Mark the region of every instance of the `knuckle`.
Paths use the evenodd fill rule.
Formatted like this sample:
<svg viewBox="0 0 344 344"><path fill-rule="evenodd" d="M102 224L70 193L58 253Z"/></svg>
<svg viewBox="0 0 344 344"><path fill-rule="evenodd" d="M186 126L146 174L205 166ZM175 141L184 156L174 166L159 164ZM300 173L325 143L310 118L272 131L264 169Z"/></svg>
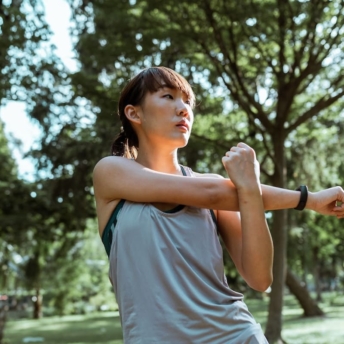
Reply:
<svg viewBox="0 0 344 344"><path fill-rule="evenodd" d="M337 186L335 187L338 193L344 193L344 191L342 187L341 186Z"/></svg>

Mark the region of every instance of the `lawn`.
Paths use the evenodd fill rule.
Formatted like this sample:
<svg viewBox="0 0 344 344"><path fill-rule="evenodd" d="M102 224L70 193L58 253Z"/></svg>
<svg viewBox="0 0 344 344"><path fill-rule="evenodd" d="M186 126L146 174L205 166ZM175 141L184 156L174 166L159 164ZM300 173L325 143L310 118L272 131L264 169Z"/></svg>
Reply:
<svg viewBox="0 0 344 344"><path fill-rule="evenodd" d="M6 323L4 344L39 343L50 344L85 344L87 343L118 344L122 343L122 336L118 313L112 312L98 313L90 315L78 315L58 317L49 317L38 320L11 320Z"/></svg>
<svg viewBox="0 0 344 344"><path fill-rule="evenodd" d="M8 320L6 327L4 344L38 343L51 344L85 344L89 343L98 344L118 344L122 343L121 329L118 314L114 312L107 312L88 315L81 315L44 318L40 320ZM320 306L327 312L325 317L307 319L302 317L302 312L294 298L288 295L285 299L285 305L283 313L283 338L290 344L344 344L344 295L337 295L331 294L325 296L325 300ZM264 329L267 313L267 300L246 300L250 310Z"/></svg>

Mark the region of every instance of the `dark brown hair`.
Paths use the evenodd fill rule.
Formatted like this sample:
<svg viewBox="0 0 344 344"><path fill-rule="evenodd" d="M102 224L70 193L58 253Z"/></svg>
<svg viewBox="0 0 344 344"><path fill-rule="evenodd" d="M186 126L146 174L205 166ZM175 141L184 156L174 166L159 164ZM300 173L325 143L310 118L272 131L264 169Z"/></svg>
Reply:
<svg viewBox="0 0 344 344"><path fill-rule="evenodd" d="M174 89L178 89L187 95L190 101L190 104L193 108L195 101L195 97L190 85L183 77L173 70L166 67L152 67L143 70L129 81L128 83L122 91L119 99L118 112L122 125L121 131L112 144L112 155L119 156L123 156L127 158L136 158L139 145L138 138L130 122L127 118L124 112L126 105L141 105L147 92L153 93L158 91L158 89L164 86Z"/></svg>

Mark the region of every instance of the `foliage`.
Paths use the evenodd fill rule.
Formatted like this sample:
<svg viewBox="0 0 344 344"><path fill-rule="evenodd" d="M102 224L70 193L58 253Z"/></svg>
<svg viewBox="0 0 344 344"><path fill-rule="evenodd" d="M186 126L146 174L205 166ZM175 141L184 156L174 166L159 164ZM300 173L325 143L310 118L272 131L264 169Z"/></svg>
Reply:
<svg viewBox="0 0 344 344"><path fill-rule="evenodd" d="M301 214L294 213L289 216L289 234L288 259L289 263L298 274L303 277L304 282L309 283L315 287L318 272L322 288L340 288L343 263L343 245L344 237L342 231L338 227L338 221L334 218L324 217L313 213L305 212ZM312 121L306 126L302 126L298 129L293 138L294 153L289 165L289 172L295 178L303 181L309 185L312 190L317 190L323 185L330 187L337 184L343 186L343 179L342 174L343 164L336 153L336 147L343 145L343 121L337 114L333 114L333 120L329 115L324 121Z"/></svg>
<svg viewBox="0 0 344 344"><path fill-rule="evenodd" d="M221 163L222 154L240 140L254 146L261 164L262 178L265 182L294 189L300 179L314 190L342 182L343 166L339 152L332 147L342 146L343 128L343 28L343 1L258 1L246 0L239 2L220 0L185 1L127 0L68 0L73 11L72 28L80 70L70 76L47 43L50 32L44 20L41 2L32 0L12 0L0 5L1 24L0 65L3 77L0 83L1 103L8 99L18 99L27 101L30 116L41 125L43 132L40 149L31 153L38 162L37 180L32 184L17 179L15 167L0 129L0 157L5 161L0 171L1 189L7 196L1 203L1 243L3 261L12 259L14 252L23 256L22 274L32 277L28 284L57 288L51 293L61 314L67 312L67 303L75 300L84 292L89 296L106 291L104 279L93 270L79 265L86 253L78 245L88 237L87 221L95 217L92 183L92 170L97 161L108 153L111 141L118 131L120 124L115 112L120 90L134 72L152 65L165 65L178 71L190 81L197 95L196 120L189 146L180 152L181 162L201 172L224 172ZM335 259L338 269L341 263L336 250L343 250L336 220L319 217L306 212L301 215L289 214L290 242L289 250L290 264L298 272L312 269L311 255L304 256L303 245L319 246L318 256L327 268ZM282 286L285 247L283 221L277 222L283 225L273 230L278 261L275 265L282 274L274 279ZM58 269L62 282L51 272ZM228 275L236 277L228 263ZM87 271L93 276L81 282ZM99 286L97 291L92 284Z"/></svg>
<svg viewBox="0 0 344 344"><path fill-rule="evenodd" d="M54 48L47 43L51 33L44 19L44 9L41 1L23 0L1 2L0 7L2 40L1 45L0 67L3 77L0 83L1 104L5 104L7 99L25 101L31 118L39 123L43 131L41 146L39 150L32 152L32 156L38 160L38 171L34 183L19 179L14 161L11 157L1 122L0 133L0 155L2 163L0 174L1 179L0 190L3 196L0 202L0 230L1 234L0 245L1 249L0 262L2 272L0 279L2 292L10 292L19 288L25 288L30 292L34 289L55 290L50 296L61 302L57 305L60 313L64 313L66 308L62 298L57 295L58 290L68 301L71 293L61 290L73 291L73 287L90 271L80 268L85 254L79 244L87 239L83 234L86 227L86 219L94 216L93 198L90 187L85 187L85 180L90 176L84 173L85 160L74 161L75 168L74 181L69 180L71 168L61 168L60 158L70 163L70 154L61 154L63 148L61 142L55 147L55 136L69 138L69 147L76 148L74 140L70 143L70 134L76 137L73 125L69 122L71 109L77 109L77 105L69 98L68 75L61 62L54 53ZM54 170L48 171L55 157L58 160ZM61 129L64 123L63 118L69 125L69 130L65 128ZM47 141L52 149L46 153ZM82 294L84 290L78 290L80 294L90 297L88 293ZM80 126L75 125L76 130L80 130ZM54 148L60 152L55 154Z"/></svg>
<svg viewBox="0 0 344 344"><path fill-rule="evenodd" d="M13 277L10 268L10 264L14 265L13 244L22 244L24 239L22 234L22 230L25 226L26 216L22 211L26 204L30 199L30 187L24 182L17 178L17 168L8 148L8 142L5 136L2 122L0 122L0 156L2 164L0 171L0 192L3 196L0 200L0 256L0 284L1 288L5 288L8 283L10 283Z"/></svg>

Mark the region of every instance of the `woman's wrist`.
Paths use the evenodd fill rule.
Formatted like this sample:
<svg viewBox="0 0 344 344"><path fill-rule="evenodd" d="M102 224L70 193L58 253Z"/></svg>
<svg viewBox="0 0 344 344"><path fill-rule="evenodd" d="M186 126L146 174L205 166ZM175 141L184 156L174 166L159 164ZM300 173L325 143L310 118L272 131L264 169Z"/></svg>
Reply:
<svg viewBox="0 0 344 344"><path fill-rule="evenodd" d="M245 206L249 205L250 207L255 206L262 207L262 208L264 212L264 207L261 188L260 189L260 185L253 185L249 188L242 188L238 190L237 189L239 210L241 211L243 206Z"/></svg>
<svg viewBox="0 0 344 344"><path fill-rule="evenodd" d="M308 191L308 197L307 202L305 208L306 209L314 210L315 209L315 205L316 201L315 193Z"/></svg>
<svg viewBox="0 0 344 344"><path fill-rule="evenodd" d="M259 181L253 181L249 183L245 183L244 185L240 186L235 185L235 186L239 196L241 193L242 195L246 195L258 193L261 195L262 194L262 190L261 185Z"/></svg>

